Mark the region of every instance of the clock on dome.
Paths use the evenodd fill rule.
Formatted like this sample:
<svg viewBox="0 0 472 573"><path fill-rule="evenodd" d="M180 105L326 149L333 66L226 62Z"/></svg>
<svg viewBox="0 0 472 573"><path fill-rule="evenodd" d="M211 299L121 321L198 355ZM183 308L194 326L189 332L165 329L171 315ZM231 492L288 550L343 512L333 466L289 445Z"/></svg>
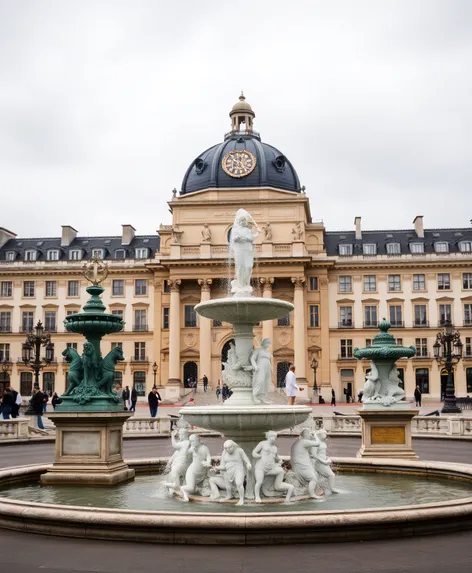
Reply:
<svg viewBox="0 0 472 573"><path fill-rule="evenodd" d="M256 159L250 151L244 150L234 150L227 153L222 160L222 169L230 176L236 178L241 178L250 174L256 168Z"/></svg>

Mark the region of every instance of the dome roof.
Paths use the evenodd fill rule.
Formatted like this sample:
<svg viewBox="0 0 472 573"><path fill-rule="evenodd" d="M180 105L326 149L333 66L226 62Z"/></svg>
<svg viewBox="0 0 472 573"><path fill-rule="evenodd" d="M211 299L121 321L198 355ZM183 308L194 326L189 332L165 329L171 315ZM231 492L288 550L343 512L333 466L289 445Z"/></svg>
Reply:
<svg viewBox="0 0 472 573"><path fill-rule="evenodd" d="M298 175L289 160L276 148L261 141L258 133L252 129L252 120L254 113L250 105L246 102L242 93L239 102L235 104L231 112L233 130L226 134L223 142L215 145L204 151L191 163L183 179L180 196L209 188L237 188L270 187L295 192L301 192ZM227 154L247 151L246 158L250 153L249 166L245 175L240 172L230 175L223 165L227 160ZM239 155L235 160L236 164L241 164Z"/></svg>

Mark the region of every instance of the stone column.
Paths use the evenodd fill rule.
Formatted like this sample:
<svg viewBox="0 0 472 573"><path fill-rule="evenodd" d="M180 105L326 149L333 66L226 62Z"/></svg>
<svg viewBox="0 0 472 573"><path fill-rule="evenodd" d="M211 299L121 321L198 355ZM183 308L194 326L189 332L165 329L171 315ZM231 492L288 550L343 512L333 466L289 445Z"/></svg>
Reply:
<svg viewBox="0 0 472 573"><path fill-rule="evenodd" d="M181 279L169 279L168 283L170 290L170 313L169 336L169 383L180 385L181 382L180 377L180 291Z"/></svg>
<svg viewBox="0 0 472 573"><path fill-rule="evenodd" d="M274 278L268 278L264 277L260 279L260 283L262 287L263 291L263 298L272 298L272 286L274 282ZM272 345L274 344L273 335L273 320L268 320L262 322L262 338L270 338Z"/></svg>
<svg viewBox="0 0 472 573"><path fill-rule="evenodd" d="M209 379L212 383L211 376L211 321L210 319L199 316L200 344L200 368L199 370L200 378L201 380L205 374ZM201 303L210 300L211 296L210 288L211 290L212 279L199 279L198 282L201 288Z"/></svg>
<svg viewBox="0 0 472 573"><path fill-rule="evenodd" d="M291 279L294 286L294 324L293 328L294 346L294 360L296 367L296 372L297 384L301 385L304 389L300 396L308 397L307 391L306 370L306 337L305 314L304 291L305 277L294 277Z"/></svg>

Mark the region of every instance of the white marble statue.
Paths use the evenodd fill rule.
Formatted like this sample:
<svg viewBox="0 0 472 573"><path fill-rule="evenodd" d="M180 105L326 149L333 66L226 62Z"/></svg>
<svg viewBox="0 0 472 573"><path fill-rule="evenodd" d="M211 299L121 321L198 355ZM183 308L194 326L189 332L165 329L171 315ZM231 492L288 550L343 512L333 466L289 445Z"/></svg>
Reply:
<svg viewBox="0 0 472 573"><path fill-rule="evenodd" d="M291 457L290 455L292 469L301 487L307 488L309 496L315 499L321 499L315 494L318 478L315 468L313 456L320 444L320 440L312 434L309 428L303 428L298 439L293 444L291 448Z"/></svg>
<svg viewBox="0 0 472 573"><path fill-rule="evenodd" d="M292 229L292 231L293 239L297 241L301 240L303 233L303 229L302 222L300 221L296 223L296 224Z"/></svg>
<svg viewBox="0 0 472 573"><path fill-rule="evenodd" d="M253 402L256 404L271 404L267 399L267 394L269 393L272 380L272 354L267 350L271 342L269 338L265 338L260 342L260 347L254 350L251 355L250 360L253 372L252 389L253 387Z"/></svg>
<svg viewBox="0 0 472 573"><path fill-rule="evenodd" d="M278 455L278 451L275 444L278 433L269 430L266 434L266 439L260 442L253 451L252 454L256 461L254 466L255 480L255 486L254 490L256 503L261 503L261 498L260 494L264 479L268 476L274 476L273 490L280 491L286 492L285 502L289 502L294 492L294 485L283 482L285 474L284 470L281 466L281 461Z"/></svg>
<svg viewBox="0 0 472 573"><path fill-rule="evenodd" d="M189 440L189 432L187 428L181 428L177 431L173 431L171 434L171 438L172 446L175 450L167 465L170 473L170 481L165 483L165 486L171 491L178 490L181 486L182 479L185 475L190 463L191 459L189 452L191 444ZM178 439L176 439L177 433L178 435Z"/></svg>
<svg viewBox="0 0 472 573"><path fill-rule="evenodd" d="M192 461L187 470L185 476L185 485L181 486L180 490L184 501L189 501L188 494L194 494L198 485L199 485L204 481L208 474L208 470L211 466L211 456L209 448L201 442L200 437L196 434L192 434L189 439L190 445L189 452L192 456Z"/></svg>
<svg viewBox="0 0 472 573"><path fill-rule="evenodd" d="M210 477L211 499L218 499L220 496L220 490L226 490L225 500L230 500L233 496L232 491L234 486L237 490L239 496L239 500L236 505L240 506L244 504L244 481L247 473L252 467L249 459L241 447L231 440L228 440L224 442L220 463L214 470L220 471L222 475Z"/></svg>
<svg viewBox="0 0 472 573"><path fill-rule="evenodd" d="M210 242L211 240L211 231L209 227L208 223L204 223L204 224L203 228L201 232L202 238L202 242Z"/></svg>
<svg viewBox="0 0 472 573"><path fill-rule="evenodd" d="M236 214L231 232L230 246L230 252L235 261L235 278L231 283L231 292L236 296L249 296L253 293L250 284L254 258L253 249L254 239L259 235L261 231L249 213L243 209L239 209ZM255 232L250 227L251 223L255 226Z"/></svg>
<svg viewBox="0 0 472 573"><path fill-rule="evenodd" d="M398 371L395 362L389 370L385 370L383 363L382 366L384 379L383 379L375 361L370 361L371 370L366 376L366 381L363 390L362 402L365 404L376 404L384 406L390 406L402 400L405 396L405 392L399 385L401 381L398 375ZM389 373L385 378L385 372Z"/></svg>
<svg viewBox="0 0 472 573"><path fill-rule="evenodd" d="M267 241L272 241L272 231L270 222L267 222L267 223L263 228L265 239Z"/></svg>
<svg viewBox="0 0 472 573"><path fill-rule="evenodd" d="M335 475L331 467L332 463L330 459L327 456L327 443L326 445L327 434L326 430L322 429L317 432L316 436L319 441L319 445L316 449L315 456L315 470L320 477L325 479L328 484L328 488L332 494L336 494L340 492L335 487Z"/></svg>
<svg viewBox="0 0 472 573"><path fill-rule="evenodd" d="M230 345L227 356L227 362L223 363L224 368L222 374L222 380L231 388L235 385L238 387L252 387L252 366L248 363L247 359L242 359L238 357L234 343L231 342Z"/></svg>

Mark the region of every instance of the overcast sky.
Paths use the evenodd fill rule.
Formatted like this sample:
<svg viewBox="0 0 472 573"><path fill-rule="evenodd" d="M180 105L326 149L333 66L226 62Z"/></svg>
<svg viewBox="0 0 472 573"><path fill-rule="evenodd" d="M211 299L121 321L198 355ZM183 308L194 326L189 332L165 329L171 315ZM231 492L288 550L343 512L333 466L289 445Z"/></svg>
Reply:
<svg viewBox="0 0 472 573"><path fill-rule="evenodd" d="M133 0L0 0L0 224L22 236L60 236L60 225L71 224L83 235L121 234L121 223L132 223L140 234L154 233L160 223L170 223L167 204L173 187L179 188L188 165L206 148L221 141L230 124L228 114L242 89L256 114L255 127L265 141L277 147L292 161L310 198L313 220L322 219L329 230L352 229L354 216L361 215L363 228L411 228L414 215L425 215L425 227L468 227L472 218L472 0L258 0L253 2Z"/></svg>

